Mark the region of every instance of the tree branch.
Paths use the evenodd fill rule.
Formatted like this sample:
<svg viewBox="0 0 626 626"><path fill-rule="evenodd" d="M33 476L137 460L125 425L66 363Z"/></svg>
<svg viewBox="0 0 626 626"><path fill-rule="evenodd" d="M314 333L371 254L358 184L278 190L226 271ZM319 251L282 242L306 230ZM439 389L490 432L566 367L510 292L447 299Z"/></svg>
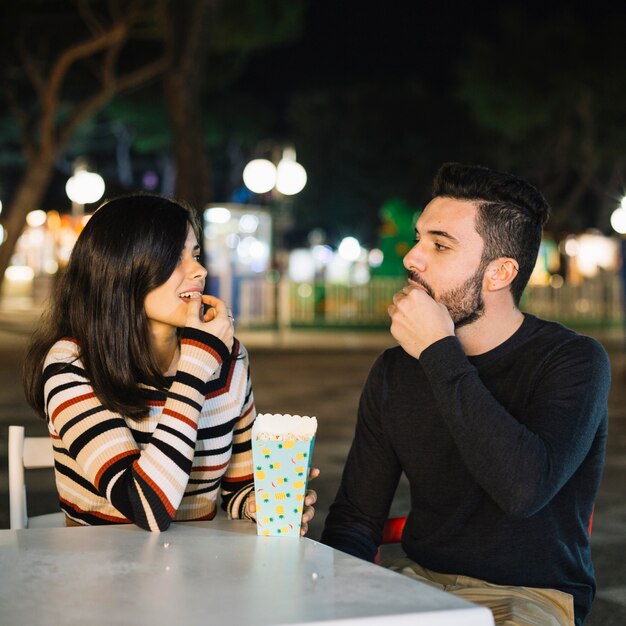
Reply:
<svg viewBox="0 0 626 626"><path fill-rule="evenodd" d="M82 20L93 35L97 35L103 33L106 29L102 22L98 18L92 9L89 0L75 0L78 12Z"/></svg>
<svg viewBox="0 0 626 626"><path fill-rule="evenodd" d="M166 61L164 57L157 60L112 81L103 85L102 89L81 104L70 118L59 130L56 149L57 154L63 148L71 136L82 123L100 109L113 95L132 88L154 78L164 71L166 67Z"/></svg>

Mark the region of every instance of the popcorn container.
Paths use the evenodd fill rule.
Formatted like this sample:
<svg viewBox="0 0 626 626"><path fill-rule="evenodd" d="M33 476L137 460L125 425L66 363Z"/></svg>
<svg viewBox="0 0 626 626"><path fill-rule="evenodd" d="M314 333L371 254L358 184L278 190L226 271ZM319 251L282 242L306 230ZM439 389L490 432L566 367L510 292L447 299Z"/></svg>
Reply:
<svg viewBox="0 0 626 626"><path fill-rule="evenodd" d="M258 414L255 420L252 432L252 443L256 500L257 534L265 536L284 536L299 537L310 464L317 426L317 421L315 417L284 414Z"/></svg>

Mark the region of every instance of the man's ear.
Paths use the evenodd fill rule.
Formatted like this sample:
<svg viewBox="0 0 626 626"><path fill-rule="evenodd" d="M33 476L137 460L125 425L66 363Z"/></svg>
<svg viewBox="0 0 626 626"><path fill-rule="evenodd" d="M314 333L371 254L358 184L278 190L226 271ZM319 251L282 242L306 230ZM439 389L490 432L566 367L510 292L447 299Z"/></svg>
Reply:
<svg viewBox="0 0 626 626"><path fill-rule="evenodd" d="M485 287L487 291L497 291L502 289L508 287L518 274L519 270L518 263L513 258L503 257L490 262L485 273Z"/></svg>

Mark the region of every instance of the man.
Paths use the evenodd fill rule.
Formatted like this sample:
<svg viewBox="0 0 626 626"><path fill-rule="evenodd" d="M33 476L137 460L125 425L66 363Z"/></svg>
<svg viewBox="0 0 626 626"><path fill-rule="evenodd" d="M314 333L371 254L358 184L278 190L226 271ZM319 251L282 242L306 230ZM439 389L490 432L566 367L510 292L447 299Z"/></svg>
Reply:
<svg viewBox="0 0 626 626"><path fill-rule="evenodd" d="M400 345L383 353L373 366L362 392L355 435L335 502L330 509L321 541L364 559L373 560L401 473L407 474L412 505L401 541L407 556L393 568L491 608L497 624L581 625L596 592L588 529L601 476L607 435L607 398L610 381L609 361L601 344L557 324L520 312L518 303L534 267L549 207L536 188L511 175L479 167L451 163L443 165L435 177L433 198L416 223L416 243L403 260L410 280L390 305L391 333Z"/></svg>

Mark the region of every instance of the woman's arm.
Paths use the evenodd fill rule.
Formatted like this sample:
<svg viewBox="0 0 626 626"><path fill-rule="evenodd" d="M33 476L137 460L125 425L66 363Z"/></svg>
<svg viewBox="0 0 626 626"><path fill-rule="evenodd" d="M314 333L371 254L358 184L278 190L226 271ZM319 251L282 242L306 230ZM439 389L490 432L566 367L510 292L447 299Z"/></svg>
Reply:
<svg viewBox="0 0 626 626"><path fill-rule="evenodd" d="M221 488L222 501L221 505L231 519L254 519L248 510L248 499L254 490L251 438L252 428L256 413L250 375L249 363L247 354L242 346L242 357L235 366L243 370L241 375L245 383L241 388L241 409L233 430L232 456L228 467L222 479Z"/></svg>
<svg viewBox="0 0 626 626"><path fill-rule="evenodd" d="M148 530L164 530L169 526L182 499L189 477L196 443L198 418L203 401L205 383L228 356L228 350L224 343L211 334L194 328L185 328L182 335L181 352L177 373L169 390L158 423L145 448L141 450L122 416L106 409L99 401L79 361L75 361L77 346L68 340L58 342L48 356L44 371L44 392L48 418L64 447L99 493L132 522Z"/></svg>

